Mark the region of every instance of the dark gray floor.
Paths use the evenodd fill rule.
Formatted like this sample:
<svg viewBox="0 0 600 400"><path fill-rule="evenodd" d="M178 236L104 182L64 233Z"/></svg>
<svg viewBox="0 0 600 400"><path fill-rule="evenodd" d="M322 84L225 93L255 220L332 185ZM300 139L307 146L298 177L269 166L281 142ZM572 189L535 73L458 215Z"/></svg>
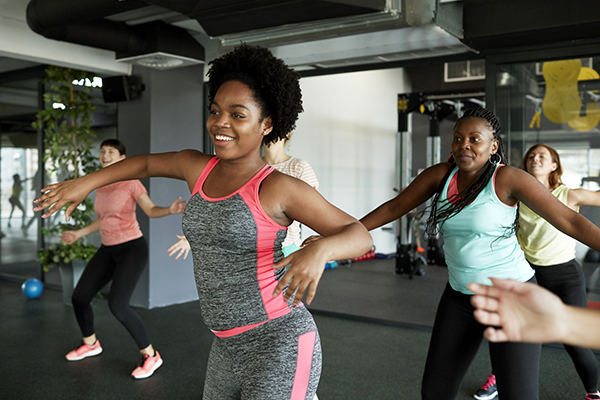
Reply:
<svg viewBox="0 0 600 400"><path fill-rule="evenodd" d="M105 300L94 300L98 336L105 352L97 357L70 363L64 360L64 354L79 343L79 333L71 308L62 304L61 292L46 289L39 299L28 299L21 294L19 284L0 280L0 399L50 400L55 399L201 399L207 357L212 336L201 321L198 303L194 302L151 310L137 309L147 326L154 344L165 360L164 365L149 379L134 382L128 375L137 364L138 353L134 342L124 329L110 314ZM323 345L323 373L318 393L321 400L406 399L419 399L420 380L428 345L430 331L423 322L428 320L444 283L436 274L445 270L426 269L426 275L412 280L394 275L389 262L365 261L344 269L325 271L313 309ZM540 398L545 400L584 399L583 390L566 352L553 346L543 349ZM471 394L484 382L489 370L489 358L484 345L465 378L457 400L472 399ZM388 323L380 323L357 316L341 316L336 314L348 306L379 320L392 315L412 315L407 323L392 320ZM428 295L419 301L413 296L417 289ZM397 307L406 311L396 314ZM351 287L355 280L362 284ZM397 293L382 294L395 289ZM420 309L424 319L418 319ZM371 276L365 274L370 268Z"/></svg>
<svg viewBox="0 0 600 400"><path fill-rule="evenodd" d="M429 327L433 325L438 302L448 279L447 268L437 266L425 266L421 269L426 273L422 276L416 276L411 279L405 274L399 275L395 273L395 259L388 260L372 259L341 266L332 270L325 270L320 282L317 295L310 306L311 310L323 311L351 315L368 319L375 321L379 320L387 322Z"/></svg>

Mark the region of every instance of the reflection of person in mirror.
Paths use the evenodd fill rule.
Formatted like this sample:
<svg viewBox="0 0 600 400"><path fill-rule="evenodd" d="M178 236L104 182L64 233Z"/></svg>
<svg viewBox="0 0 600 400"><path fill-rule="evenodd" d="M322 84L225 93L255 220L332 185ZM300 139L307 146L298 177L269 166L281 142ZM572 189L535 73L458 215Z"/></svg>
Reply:
<svg viewBox="0 0 600 400"><path fill-rule="evenodd" d="M8 221L8 227L11 227L11 221L15 208L21 209L22 215L22 228L26 228L25 218L26 220L26 212L24 207L21 202L20 197L24 189L22 183L27 180L21 180L20 174L13 174L13 181L12 192L9 201L11 205L11 210Z"/></svg>

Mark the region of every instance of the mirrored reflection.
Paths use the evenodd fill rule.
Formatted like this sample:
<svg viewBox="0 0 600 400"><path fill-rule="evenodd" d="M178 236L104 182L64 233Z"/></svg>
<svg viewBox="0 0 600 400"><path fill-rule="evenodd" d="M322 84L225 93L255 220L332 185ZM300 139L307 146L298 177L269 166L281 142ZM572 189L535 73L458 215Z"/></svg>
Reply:
<svg viewBox="0 0 600 400"><path fill-rule="evenodd" d="M521 167L522 158L529 148L538 143L545 143L558 151L563 169L562 182L569 188L583 188L594 191L600 191L600 56L554 60L540 60L532 62L503 64L498 65L496 77L496 95L497 113L501 119L510 165ZM576 249L576 259L583 267L587 282L588 300L600 301L600 254L578 242ZM600 207L582 206L579 212L600 227Z"/></svg>

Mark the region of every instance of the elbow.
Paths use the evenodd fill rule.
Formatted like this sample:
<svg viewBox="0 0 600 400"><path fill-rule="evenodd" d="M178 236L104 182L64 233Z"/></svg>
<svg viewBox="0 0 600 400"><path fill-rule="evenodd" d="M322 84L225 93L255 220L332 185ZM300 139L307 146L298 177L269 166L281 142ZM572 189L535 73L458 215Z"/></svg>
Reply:
<svg viewBox="0 0 600 400"><path fill-rule="evenodd" d="M360 228L362 232L361 233L361 248L366 252L372 249L373 245L373 239L371 235L365 226L361 223L359 223Z"/></svg>

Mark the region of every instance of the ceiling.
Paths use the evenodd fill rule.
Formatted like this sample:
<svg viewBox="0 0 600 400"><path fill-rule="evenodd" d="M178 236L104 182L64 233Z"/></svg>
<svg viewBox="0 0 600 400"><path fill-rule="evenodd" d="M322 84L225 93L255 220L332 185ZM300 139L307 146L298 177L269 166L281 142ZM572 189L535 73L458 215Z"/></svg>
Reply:
<svg viewBox="0 0 600 400"><path fill-rule="evenodd" d="M216 8L213 1L163 0L136 1L98 0L0 0L0 108L1 132L29 130L30 120L38 109L37 87L44 65L52 64L96 72L103 76L131 74L134 65L148 53L152 59L163 63L157 69L164 69L169 62L178 67L205 62L220 55L242 41L270 47L274 54L299 70L336 68L351 65L385 63L406 59L467 53L471 51L454 36L433 24L434 0L220 0Z"/></svg>
<svg viewBox="0 0 600 400"><path fill-rule="evenodd" d="M128 75L147 57L153 64L146 68L164 69L206 62L222 54L241 42L266 46L297 70L322 72L347 67L365 68L395 66L400 62L489 52L508 47L565 42L595 37L600 25L600 2L593 0L534 0L222 0L216 1L207 0L0 0L0 118L2 131L17 129L19 120L26 120L37 111L37 80L44 65L51 64L95 72L103 76ZM16 123L9 126L7 119Z"/></svg>

